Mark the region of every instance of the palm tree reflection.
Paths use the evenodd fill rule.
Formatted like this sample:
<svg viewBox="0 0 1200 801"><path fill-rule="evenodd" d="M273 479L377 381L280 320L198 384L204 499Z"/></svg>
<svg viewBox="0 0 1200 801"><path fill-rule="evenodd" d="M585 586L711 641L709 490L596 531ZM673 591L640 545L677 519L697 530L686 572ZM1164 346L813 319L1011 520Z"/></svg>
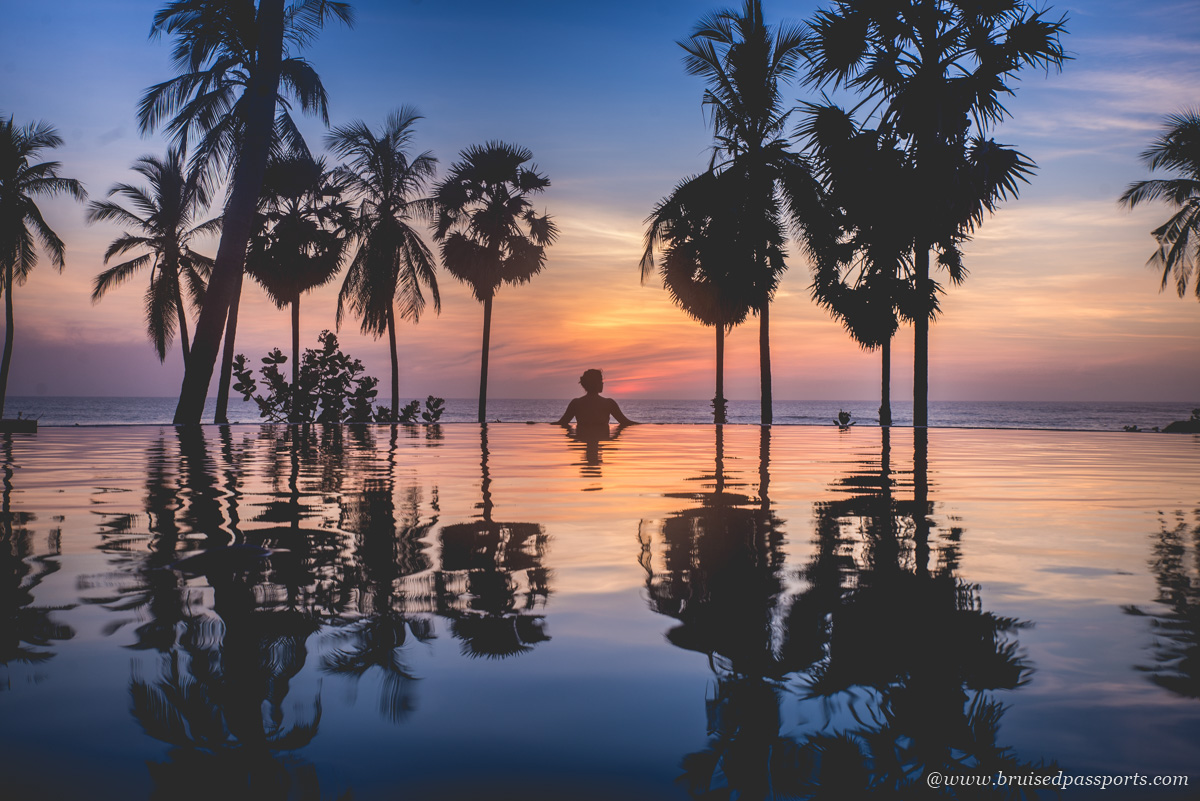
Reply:
<svg viewBox="0 0 1200 801"><path fill-rule="evenodd" d="M480 424L481 467L481 518L475 521L444 526L439 533L441 565L435 575L439 614L448 618L453 635L462 641L463 654L473 657L504 658L528 652L537 644L549 639L541 610L550 594L550 570L543 565L550 539L540 524L523 522L500 522L493 519L487 424Z"/></svg>
<svg viewBox="0 0 1200 801"><path fill-rule="evenodd" d="M1139 668L1149 673L1154 683L1174 693L1189 698L1200 698L1200 508L1194 512L1194 522L1190 524L1182 512L1176 513L1173 526L1163 521L1160 531L1153 536L1151 567L1158 590L1156 612L1148 612L1134 605L1125 607L1126 613L1149 616L1156 637L1153 647L1154 665Z"/></svg>
<svg viewBox="0 0 1200 801"><path fill-rule="evenodd" d="M45 649L53 641L71 639L75 632L70 626L56 621L51 617L52 612L70 609L75 605L45 606L35 604L33 591L46 577L59 569L58 560L46 557L34 557L33 531L28 525L37 519L34 514L13 508L12 499L15 461L13 451L13 434L1 434L0 447L3 454L3 485L0 497L0 664L6 665L12 662L35 663L51 659L53 652ZM59 549L59 529L53 529L50 535L50 551L56 554Z"/></svg>
<svg viewBox="0 0 1200 801"><path fill-rule="evenodd" d="M357 686L364 677L378 678L379 707L386 720L399 723L415 708L418 672L413 645L433 639L435 617L443 616L467 655L497 658L525 652L547 639L542 610L550 591L550 572L545 564L549 538L540 524L495 520L486 426L481 428L481 518L439 528L438 489L413 476L401 481L400 448L414 446L404 428L391 427L385 448L377 427L263 427L254 431L173 429L149 445L142 514L107 515L101 547L115 565L111 573L87 577L92 592L84 599L114 614L105 632L131 631L130 648L147 653L135 662L129 685L132 714L147 735L171 747L165 758L149 765L157 797L195 798L250 791L265 798L318 797L315 770L297 754L316 737L321 720L321 685L298 681L306 666ZM14 567L15 586L30 586ZM244 475L245 465L257 465L253 478ZM417 446L439 446L434 438Z"/></svg>
<svg viewBox="0 0 1200 801"><path fill-rule="evenodd" d="M335 647L323 656L322 668L328 673L359 680L373 670L383 674L380 713L391 722L401 722L415 707L415 682L419 679L406 660L405 651L411 639L426 643L434 638L432 619L434 592L429 573L431 565L424 540L437 521L436 515L426 520L421 519L422 494L415 482L403 491L403 503L398 512L394 472L399 427L392 426L388 451L388 469L381 478L365 479L360 489L343 495L340 528L352 534L354 546L350 583L358 618L334 630Z"/></svg>
<svg viewBox="0 0 1200 801"><path fill-rule="evenodd" d="M134 611L147 620L136 628L133 648L159 651L157 675L149 679L136 664L130 683L131 712L147 735L171 746L166 761L148 764L157 798L206 798L247 789L264 798L285 798L314 792L316 776L308 765L287 753L303 747L315 736L320 719L320 693L308 699L291 698L291 683L306 663L308 641L320 623L313 609L295 602L299 591L279 589L278 581L289 574L274 568L279 559L260 556L239 524L240 464L256 440L235 441L229 429L221 429L218 450L199 429L178 428L174 445L165 437L150 447L145 503L151 538L149 552L117 586L118 597L104 602L113 611Z"/></svg>
<svg viewBox="0 0 1200 801"><path fill-rule="evenodd" d="M684 758L682 781L695 797L765 798L782 797L840 798L925 792L923 777L931 770L949 774L1054 771L1053 766L1026 764L996 740L1003 707L991 691L1020 687L1032 672L1020 653L1014 633L1026 624L983 611L979 588L956 577L958 530L938 540L936 565L930 566L933 504L929 499L926 436L915 431L913 474L896 474L891 465L890 430L881 428L880 457L832 483L833 498L815 504L814 546L806 566L794 574L786 568L782 527L768 499L770 431L762 428L758 499L728 491L737 478L724 475L722 430L717 426L716 470L702 478L713 491L690 496L701 503L662 522L658 544L645 523L640 538L651 608L681 622L666 635L673 644L708 654L716 682L707 702L709 747Z"/></svg>

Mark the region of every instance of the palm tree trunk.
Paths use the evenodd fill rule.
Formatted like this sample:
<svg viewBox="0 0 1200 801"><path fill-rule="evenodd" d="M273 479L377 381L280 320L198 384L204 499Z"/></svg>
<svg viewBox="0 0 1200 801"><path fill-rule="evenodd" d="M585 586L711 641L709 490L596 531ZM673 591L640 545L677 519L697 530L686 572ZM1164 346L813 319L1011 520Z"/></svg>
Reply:
<svg viewBox="0 0 1200 801"><path fill-rule="evenodd" d="M176 283L175 301L179 320L180 332L180 339L182 347L183 357L185 368L189 359L189 341L185 307L183 301L177 278Z"/></svg>
<svg viewBox="0 0 1200 801"><path fill-rule="evenodd" d="M299 385L300 366L299 361L299 350L300 296L298 292L291 305L292 339L292 380L291 407L289 411L289 423L299 423L298 411L300 386Z"/></svg>
<svg viewBox="0 0 1200 801"><path fill-rule="evenodd" d="M916 249L915 256L916 278L919 295L920 311L914 324L914 379L913 402L913 427L923 428L928 425L928 363L929 317L925 293L929 285L930 261L929 245L920 242Z"/></svg>
<svg viewBox="0 0 1200 801"><path fill-rule="evenodd" d="M235 344L241 289L244 273L239 273L236 279L236 286L233 299L230 306L227 319L222 356L221 369L214 421L219 424L228 424L228 399L230 390Z"/></svg>
<svg viewBox="0 0 1200 801"><path fill-rule="evenodd" d="M891 357L891 347L892 337L888 336L884 341L881 348L881 405L879 411L879 424L884 427L892 426L890 399Z"/></svg>
<svg viewBox="0 0 1200 801"><path fill-rule="evenodd" d="M486 423L486 404L491 321L493 296L489 294L484 303L484 318L480 384L478 408L478 423Z"/></svg>
<svg viewBox="0 0 1200 801"><path fill-rule="evenodd" d="M761 425L771 425L773 421L772 404L772 386L770 356L769 323L769 307L770 301L768 297L763 303L760 313L760 325L759 336L760 358L761 410Z"/></svg>
<svg viewBox="0 0 1200 801"><path fill-rule="evenodd" d="M5 266L3 291L5 299L5 310L6 330L2 361L0 361L0 418L3 418L13 343L14 325L13 303L12 296L13 283L12 279L13 267L12 262L7 262Z"/></svg>
<svg viewBox="0 0 1200 801"><path fill-rule="evenodd" d="M245 91L249 102L241 146L223 219L222 234L212 274L187 365L174 420L174 424L199 424L228 313L243 269L257 201L262 186L274 125L283 43L284 0L260 0L258 12L257 71Z"/></svg>
<svg viewBox="0 0 1200 801"><path fill-rule="evenodd" d="M726 401L723 394L724 370L724 327L722 322L718 321L716 327L716 369L714 407L714 424L726 424Z"/></svg>
<svg viewBox="0 0 1200 801"><path fill-rule="evenodd" d="M393 420L398 419L398 400L399 396L398 385L398 355L395 330L394 309L390 304L387 311L387 323L390 347L391 367L391 415Z"/></svg>

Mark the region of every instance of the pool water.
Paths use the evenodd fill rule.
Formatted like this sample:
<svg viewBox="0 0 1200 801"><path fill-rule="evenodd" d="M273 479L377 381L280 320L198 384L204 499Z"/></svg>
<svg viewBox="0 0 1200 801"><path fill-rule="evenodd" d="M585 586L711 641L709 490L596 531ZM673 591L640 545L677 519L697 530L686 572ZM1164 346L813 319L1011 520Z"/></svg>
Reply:
<svg viewBox="0 0 1200 801"><path fill-rule="evenodd" d="M583 443L554 425L451 424L438 427L278 427L54 429L0 437L0 761L6 798L387 799L607 799L927 797L929 774L1188 777L1187 787L1070 787L1064 798L1191 798L1200 780L1200 437L1119 433L729 426L634 426L610 440Z"/></svg>

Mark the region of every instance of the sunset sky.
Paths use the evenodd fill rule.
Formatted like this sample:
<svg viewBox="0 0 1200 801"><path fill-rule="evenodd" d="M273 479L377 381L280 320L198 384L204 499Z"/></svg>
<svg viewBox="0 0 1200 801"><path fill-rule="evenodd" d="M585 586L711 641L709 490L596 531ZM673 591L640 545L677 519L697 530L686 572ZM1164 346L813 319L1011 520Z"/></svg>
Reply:
<svg viewBox="0 0 1200 801"><path fill-rule="evenodd" d="M606 393L619 397L704 398L712 396L713 334L674 308L660 286L638 282L645 215L681 178L705 169L711 136L701 105L703 81L685 74L678 45L702 14L728 5L719 0L577 3L558 0L357 0L355 28L332 24L306 54L325 82L334 126L359 118L377 129L390 111L406 103L421 111L415 148L434 151L444 171L466 146L498 139L528 147L553 186L537 201L561 228L544 272L527 286L503 288L494 301L490 397L567 397L577 393L576 377L589 366L606 370ZM1051 7L1070 18L1064 45L1073 58L1060 73L1024 72L995 140L1015 146L1039 164L1035 178L982 227L967 250L968 280L942 298L943 316L931 330L930 396L936 400L1152 400L1200 402L1200 303L1158 291L1158 277L1143 265L1155 245L1148 232L1169 215L1165 205L1128 212L1116 203L1127 184L1148 175L1136 157L1156 135L1165 114L1200 106L1200 5L1191 0L1090 0ZM161 0L61 0L51 4L0 0L0 113L21 125L40 119L57 126L67 144L43 157L62 161L62 175L81 179L95 200L117 182L142 182L128 167L138 156L166 152L162 136L139 137L134 109L145 88L172 75L168 42L146 36ZM183 373L177 342L162 366L146 338L142 298L149 274L140 275L93 306L88 298L105 246L121 232L109 225L84 226L82 205L57 199L40 206L67 246L67 267L58 275L45 257L27 284L16 289L16 340L9 395L176 395ZM860 351L808 297L809 267L796 253L771 312L775 393L778 399L870 399L878 396L878 355ZM471 397L477 389L482 310L462 285L442 273L443 311L399 328L402 397ZM289 347L289 317L249 283L243 294L238 350L256 360L272 347ZM727 346L727 397L757 398L757 318L733 332ZM302 344L313 346L321 329L333 327L337 284L302 300ZM387 384L387 343L361 336L352 322L339 333L345 348ZM911 399L911 327L896 339L893 397ZM821 3L763 1L768 22L803 22ZM302 125L313 151L324 151L321 122L304 117ZM790 100L814 99L796 84L785 91Z"/></svg>

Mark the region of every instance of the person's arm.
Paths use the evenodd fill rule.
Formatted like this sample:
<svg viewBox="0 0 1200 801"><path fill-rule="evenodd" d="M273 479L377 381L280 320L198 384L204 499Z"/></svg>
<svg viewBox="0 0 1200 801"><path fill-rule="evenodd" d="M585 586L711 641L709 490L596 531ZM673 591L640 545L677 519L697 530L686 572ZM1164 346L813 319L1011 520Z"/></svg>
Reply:
<svg viewBox="0 0 1200 801"><path fill-rule="evenodd" d="M623 414L615 400L610 400L611 407L609 412L619 425L623 426L635 424L635 421L632 421Z"/></svg>
<svg viewBox="0 0 1200 801"><path fill-rule="evenodd" d="M567 408L563 414L555 423L557 425L567 425L576 416L576 400L572 399L569 403Z"/></svg>

